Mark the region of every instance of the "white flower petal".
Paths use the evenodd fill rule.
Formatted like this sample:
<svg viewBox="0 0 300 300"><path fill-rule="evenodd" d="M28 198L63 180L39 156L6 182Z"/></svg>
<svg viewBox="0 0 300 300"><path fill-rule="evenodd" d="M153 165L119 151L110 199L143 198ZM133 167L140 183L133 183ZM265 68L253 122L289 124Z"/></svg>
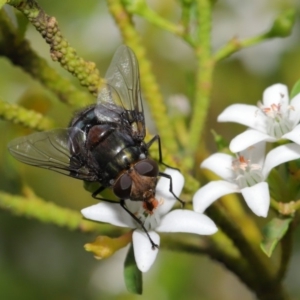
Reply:
<svg viewBox="0 0 300 300"><path fill-rule="evenodd" d="M259 117L257 115L258 110L259 110L257 106L242 104L234 104L229 106L218 116L217 121L220 122L233 122L245 125L245 126L253 128L261 128L261 121Z"/></svg>
<svg viewBox="0 0 300 300"><path fill-rule="evenodd" d="M270 106L273 104L280 104L286 109L289 103L288 90L286 85L280 84L275 84L265 89L265 90L263 94L263 103L264 105L269 107Z"/></svg>
<svg viewBox="0 0 300 300"><path fill-rule="evenodd" d="M201 235L207 235L214 234L218 230L214 222L208 217L206 215L197 213L193 211L187 210L178 209L172 211L163 217L160 224L156 229L157 231L162 232L182 232L193 233Z"/></svg>
<svg viewBox="0 0 300 300"><path fill-rule="evenodd" d="M270 142L274 142L277 140L276 139L264 133L257 131L258 130L249 129L238 135L234 138L232 140L229 147L231 152L236 153L242 151L251 146L260 142L266 141Z"/></svg>
<svg viewBox="0 0 300 300"><path fill-rule="evenodd" d="M210 170L222 178L226 180L228 180L232 179L233 173L232 168L232 164L234 157L230 155L222 153L215 153L210 156L201 163L200 168L204 168Z"/></svg>
<svg viewBox="0 0 300 300"><path fill-rule="evenodd" d="M134 254L136 263L140 271L145 272L147 272L150 268L154 262L158 253L158 249L157 248L153 249L148 237L147 237L146 233L138 229L133 232L132 238L133 242ZM149 231L148 233L153 241L155 243L159 246L160 242L160 238L158 234L157 233L153 231Z"/></svg>
<svg viewBox="0 0 300 300"><path fill-rule="evenodd" d="M165 177L161 177L158 182L156 188L156 197L158 201L162 201L162 205L161 205L157 208L157 212L161 215L165 214L172 208L176 201L177 201L169 190L170 188L170 181L169 179ZM167 168L164 172L172 177L172 185L174 194L179 197L180 194L184 185L184 178L182 174L177 170L169 168Z"/></svg>
<svg viewBox="0 0 300 300"><path fill-rule="evenodd" d="M265 182L261 182L253 186L245 188L241 190L241 192L248 206L257 216L266 217L268 213L270 202L270 198L268 184Z"/></svg>
<svg viewBox="0 0 300 300"><path fill-rule="evenodd" d="M233 193L239 192L239 187L235 184L230 183L226 181L212 181L201 188L197 191L193 197L193 207L195 212L199 213L203 213L206 209L209 206L215 201L221 197L228 194Z"/></svg>
<svg viewBox="0 0 300 300"><path fill-rule="evenodd" d="M300 124L298 125L297 126L293 128L293 130L289 132L282 136L282 138L284 138L292 141L299 145L300 145Z"/></svg>
<svg viewBox="0 0 300 300"><path fill-rule="evenodd" d="M260 142L240 152L239 154L247 159L251 161L251 164L257 164L261 166L264 164L265 154L266 143L263 141L264 142Z"/></svg>
<svg viewBox="0 0 300 300"><path fill-rule="evenodd" d="M267 178L271 169L283 163L294 160L300 158L300 146L296 144L292 143L288 144L287 144L280 146L279 146L272 150L267 154L264 166L262 172L265 179Z"/></svg>
<svg viewBox="0 0 300 300"><path fill-rule="evenodd" d="M115 203L102 202L97 204L87 207L81 210L82 215L86 218L95 221L109 223L116 226L125 227L135 228L136 226L134 223L133 218L121 207L119 203L113 204Z"/></svg>
<svg viewBox="0 0 300 300"><path fill-rule="evenodd" d="M294 123L294 127L295 126L299 123L300 119L300 94L298 94L291 100L290 105L290 110L289 114L290 118Z"/></svg>

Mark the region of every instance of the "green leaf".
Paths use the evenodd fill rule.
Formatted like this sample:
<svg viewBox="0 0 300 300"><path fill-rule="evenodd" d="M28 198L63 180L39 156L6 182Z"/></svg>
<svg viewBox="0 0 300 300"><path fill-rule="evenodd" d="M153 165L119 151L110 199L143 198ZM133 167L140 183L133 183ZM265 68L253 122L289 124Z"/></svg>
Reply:
<svg viewBox="0 0 300 300"><path fill-rule="evenodd" d="M220 152L225 150L229 148L229 144L228 141L226 141L223 137L213 130L211 130L211 132L213 136L213 137L218 149L219 152L220 150Z"/></svg>
<svg viewBox="0 0 300 300"><path fill-rule="evenodd" d="M6 2L6 0L0 0L0 10L1 8Z"/></svg>
<svg viewBox="0 0 300 300"><path fill-rule="evenodd" d="M124 265L124 277L126 286L128 291L132 293L141 295L142 293L142 273L138 268L135 261L133 249L133 248L132 244L128 252Z"/></svg>
<svg viewBox="0 0 300 300"><path fill-rule="evenodd" d="M286 232L289 226L289 225L293 218L273 218L263 229L263 235L264 237L262 242L261 242L260 246L263 252L270 258L272 254L279 241L282 239Z"/></svg>
<svg viewBox="0 0 300 300"><path fill-rule="evenodd" d="M296 95L300 93L300 78L295 84L292 89L290 95L290 99L291 99L296 96Z"/></svg>
<svg viewBox="0 0 300 300"><path fill-rule="evenodd" d="M290 35L295 22L296 12L294 9L288 9L284 11L275 19L272 27L268 33L268 37L286 37Z"/></svg>

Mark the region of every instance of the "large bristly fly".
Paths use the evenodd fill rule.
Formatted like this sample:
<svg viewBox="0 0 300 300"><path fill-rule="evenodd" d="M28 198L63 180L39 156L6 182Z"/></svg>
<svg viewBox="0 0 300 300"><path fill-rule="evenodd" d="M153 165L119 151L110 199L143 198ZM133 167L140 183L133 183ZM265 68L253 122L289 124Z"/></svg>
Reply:
<svg viewBox="0 0 300 300"><path fill-rule="evenodd" d="M116 52L105 77L106 82L99 92L97 104L91 106L78 113L70 122L69 128L36 133L13 140L8 146L12 155L21 162L31 165L52 170L79 179L90 182L100 182L100 187L92 194L93 198L111 202L115 201L98 197L97 195L106 188L111 187L114 193L120 200L121 205L140 225L148 236L153 248L158 246L151 239L141 221L127 209L124 199L129 199L133 201L143 201L145 207L150 213L156 207L155 190L159 175L166 177L170 180L170 192L181 202L172 191L172 176L159 171L158 163L148 157L148 150L155 140L159 143L159 162L163 164L161 150L160 139L158 135L154 136L148 143L144 143L145 133L145 121L140 89L139 69L137 60L132 50L126 46L121 46Z"/></svg>

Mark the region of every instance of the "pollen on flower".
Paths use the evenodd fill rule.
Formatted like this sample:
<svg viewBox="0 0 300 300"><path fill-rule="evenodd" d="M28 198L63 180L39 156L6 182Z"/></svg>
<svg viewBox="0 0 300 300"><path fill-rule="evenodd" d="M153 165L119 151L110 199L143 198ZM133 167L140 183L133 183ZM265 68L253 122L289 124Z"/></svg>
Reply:
<svg viewBox="0 0 300 300"><path fill-rule="evenodd" d="M164 201L163 199L157 200L156 198L152 198L151 201L152 202L143 202L143 207L145 211L145 212L143 213L152 215L155 211L155 209L162 205Z"/></svg>
<svg viewBox="0 0 300 300"><path fill-rule="evenodd" d="M154 229L159 225L160 221L160 216L157 212L157 208L163 203L163 200L157 200L156 198L152 198L150 202L143 202L143 203L139 211L137 212L138 216L137 216L143 223L144 227L148 230L152 230Z"/></svg>
<svg viewBox="0 0 300 300"><path fill-rule="evenodd" d="M273 119L276 119L278 117L282 118L281 111L281 107L282 107L280 103L276 104L277 103L273 103L268 107L264 106L261 102L258 102L258 106L263 113L267 116Z"/></svg>
<svg viewBox="0 0 300 300"><path fill-rule="evenodd" d="M238 155L238 158L234 160L233 159L232 166L233 170L238 171L238 169L241 169L245 171L247 167L250 162L250 160L247 160L244 156L240 155Z"/></svg>
<svg viewBox="0 0 300 300"><path fill-rule="evenodd" d="M253 164L250 159L246 159L243 155L238 155L238 158L233 160L232 163L232 169L234 172L235 176L234 180L239 186L241 188L249 187L263 181L263 177L261 171L261 166L258 164Z"/></svg>
<svg viewBox="0 0 300 300"><path fill-rule="evenodd" d="M273 137L277 138L277 139L281 138L281 136L288 132L292 130L293 126L293 124L291 120L290 119L290 111L295 109L291 106L286 106L281 104L283 103L273 103L269 106L265 106L260 102L258 102L258 106L263 115L266 117L265 125L266 127L266 132ZM281 98L283 98L283 95L281 95Z"/></svg>
<svg viewBox="0 0 300 300"><path fill-rule="evenodd" d="M151 198L151 201L144 201L143 203L143 207L146 213L152 215L154 213L154 209L156 209L159 205L159 201L155 198Z"/></svg>

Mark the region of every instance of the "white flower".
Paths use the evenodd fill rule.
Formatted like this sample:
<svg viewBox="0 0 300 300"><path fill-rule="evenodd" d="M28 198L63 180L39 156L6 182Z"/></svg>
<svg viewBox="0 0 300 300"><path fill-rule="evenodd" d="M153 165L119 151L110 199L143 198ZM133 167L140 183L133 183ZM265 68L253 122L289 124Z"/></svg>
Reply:
<svg viewBox="0 0 300 300"><path fill-rule="evenodd" d="M181 209L170 211L177 200L174 197L169 191L170 181L166 177L161 177L157 184L156 191L156 198L159 204L151 213L144 208L142 201L136 201L126 200L126 206L137 218L141 219L150 236L154 243L160 245L160 236L155 232L183 232L207 235L213 234L217 231L217 227L211 219L203 214L199 214L193 211ZM135 258L138 268L143 272L148 271L155 259L158 253L158 248L152 249L150 242L147 236L134 219L118 204L102 202L95 205L85 208L81 212L85 218L101 222L105 222L122 227L136 228L132 237ZM172 176L173 188L175 195L179 196L184 184L184 179L181 173L176 170L167 168L164 172Z"/></svg>
<svg viewBox="0 0 300 300"><path fill-rule="evenodd" d="M268 185L265 181L272 168L286 162L300 158L300 146L296 144L292 143L277 147L269 152L264 161L264 153L265 143L261 142L250 148L238 154L238 159L227 154L221 153L217 153L212 155L202 162L201 167L207 168L225 180L213 181L200 188L195 194L193 198L193 202L194 210L199 213L203 213L207 207L219 198L225 195L233 193L241 193L250 209L258 216L266 217L269 209L270 199Z"/></svg>
<svg viewBox="0 0 300 300"><path fill-rule="evenodd" d="M296 125L300 122L300 94L296 95L289 103L288 91L286 86L282 84L275 84L266 89L263 94L263 103L259 103L258 106L242 104L235 104L228 107L219 115L218 120L220 122L236 122L248 126L249 129L240 134L233 139L230 144L230 150L235 153L243 150L261 141L274 142L280 139L288 139L300 145L300 125Z"/></svg>

